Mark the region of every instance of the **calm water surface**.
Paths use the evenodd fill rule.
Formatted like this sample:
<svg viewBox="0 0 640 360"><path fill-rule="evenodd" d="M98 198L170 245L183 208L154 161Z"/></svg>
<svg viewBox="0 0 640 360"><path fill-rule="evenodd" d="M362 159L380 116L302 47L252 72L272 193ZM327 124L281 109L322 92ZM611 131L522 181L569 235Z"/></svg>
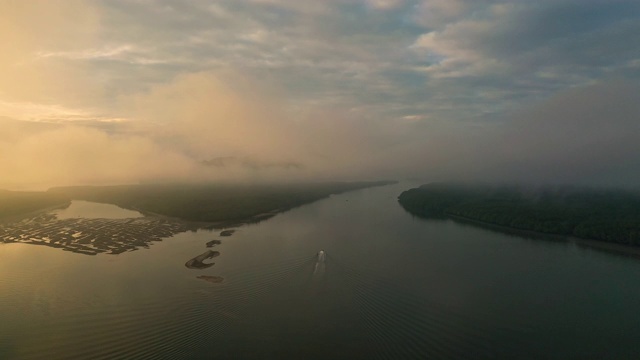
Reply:
<svg viewBox="0 0 640 360"><path fill-rule="evenodd" d="M116 358L313 359L512 358L529 359L640 358L640 261L578 247L573 244L521 238L447 221L429 221L413 218L396 203L400 192L415 185L406 183L345 193L287 212L262 223L240 227L232 237L220 237L217 231L186 232L139 250L116 255L87 256L47 247L24 244L0 244L0 359L109 359ZM138 213L76 202L71 208L58 212L58 217L137 217ZM205 243L216 238L223 242L214 248L221 255L208 261L216 265L202 270L185 268L185 262L207 250ZM222 284L209 283L198 276L224 276ZM324 263L318 263L315 254L322 249L328 254Z"/></svg>

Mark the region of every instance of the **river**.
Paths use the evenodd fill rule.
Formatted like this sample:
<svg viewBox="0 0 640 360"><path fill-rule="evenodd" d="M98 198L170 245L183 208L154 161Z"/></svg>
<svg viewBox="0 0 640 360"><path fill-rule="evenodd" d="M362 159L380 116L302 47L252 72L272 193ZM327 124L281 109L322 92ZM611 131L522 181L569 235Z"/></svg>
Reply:
<svg viewBox="0 0 640 360"><path fill-rule="evenodd" d="M220 237L218 231L203 230L183 232L138 250L117 255L101 254L92 256L27 244L0 244L0 359L152 359L173 358L258 359L377 359L470 358L569 359L600 358L633 359L640 357L640 260L587 249L568 242L534 240L444 220L421 220L410 215L397 204L397 195L416 184L401 183L340 194L285 212L261 223L239 227L231 237ZM184 263L208 250L205 244L215 238L222 242L211 249L221 254L206 261L215 265L202 269L187 268ZM82 202L57 212L59 218L94 216L91 204ZM114 209L96 205L100 213L112 218L120 217ZM136 218L139 214L123 209L120 216ZM326 255L320 263L316 254L323 249ZM223 277L223 282L207 281Z"/></svg>

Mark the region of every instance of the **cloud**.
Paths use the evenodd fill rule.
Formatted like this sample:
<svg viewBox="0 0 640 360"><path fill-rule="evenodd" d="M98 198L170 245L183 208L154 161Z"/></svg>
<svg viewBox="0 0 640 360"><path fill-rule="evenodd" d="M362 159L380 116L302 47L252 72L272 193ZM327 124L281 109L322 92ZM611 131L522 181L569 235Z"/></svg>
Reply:
<svg viewBox="0 0 640 360"><path fill-rule="evenodd" d="M58 105L63 104L67 107L93 106L102 95L100 88L93 83L87 73L84 64L70 64L58 61L39 61L35 54L39 52L45 52L64 49L66 51L87 46L94 39L100 27L98 14L95 8L81 1L74 0L62 2L37 0L26 2L9 1L0 3L0 12L4 18L0 25L0 45L2 54L0 61L0 100L15 102L41 103Z"/></svg>
<svg viewBox="0 0 640 360"><path fill-rule="evenodd" d="M421 1L416 7L416 11L413 15L413 20L422 25L429 28L433 28L441 26L457 18L465 12L469 8L469 3L462 0L427 0L425 1Z"/></svg>
<svg viewBox="0 0 640 360"><path fill-rule="evenodd" d="M611 81L595 85L579 87L560 93L552 98L502 116L492 124L474 127L444 126L428 129L422 129L419 133L430 134L421 140L414 139L404 150L410 160L403 160L406 172L411 173L410 166L421 163L413 174L431 179L451 179L459 181L471 181L475 180L505 182L591 184L635 186L640 179L640 144L637 140L640 135L640 125L637 118L640 113L640 86L622 81Z"/></svg>
<svg viewBox="0 0 640 360"><path fill-rule="evenodd" d="M540 105L517 115L518 119L505 127L501 135L502 145L498 148L502 154L504 171L514 172L512 177L520 180L575 183L586 182L595 182L630 185L640 180L640 144L637 140L640 135L640 125L637 118L640 113L640 87L634 84L616 81L578 88L563 93Z"/></svg>
<svg viewBox="0 0 640 360"><path fill-rule="evenodd" d="M220 168L239 167L257 170L276 168L290 170L299 170L305 168L302 164L294 162L265 162L247 158L241 158L230 156L225 157L218 157L202 161L201 163L206 166L210 166Z"/></svg>
<svg viewBox="0 0 640 360"><path fill-rule="evenodd" d="M0 166L3 170L3 177L1 186L21 189L44 188L54 185L75 184L109 184L128 183L147 180L164 180L171 174L193 174L194 162L178 153L166 151L144 137L130 136L122 137L112 136L100 130L73 126L57 126L35 133L23 134L13 141L0 142Z"/></svg>
<svg viewBox="0 0 640 360"><path fill-rule="evenodd" d="M383 10L394 9L404 5L405 1L401 0L367 0L368 4L374 8Z"/></svg>
<svg viewBox="0 0 640 360"><path fill-rule="evenodd" d="M89 122L60 124L2 119L0 125L6 130L0 140L0 168L4 171L0 187L21 188L37 188L73 184L115 184L145 181L285 181L315 179L351 178L359 174L365 161L361 160L368 149L367 137L358 131L359 126L350 128L347 120L335 116L330 120L323 119L329 112L306 112L306 121L319 121L314 126L300 121L300 115L287 112L276 90L256 83L236 72L229 70L217 74L208 72L184 75L135 96L121 99L119 111L137 121L111 122L108 127Z"/></svg>
<svg viewBox="0 0 640 360"><path fill-rule="evenodd" d="M516 2L490 5L473 17L465 17L432 30L419 36L412 47L440 57L440 62L454 63L460 68L477 68L471 74L480 76L490 63L498 64L505 71L516 71L522 75L530 75L543 69L562 69L572 71L570 67L583 66L597 70L599 66L632 59L638 55L632 51L640 45L631 34L637 31L640 23L637 16L640 6L633 2L622 1L613 3L597 1L587 3L571 1L547 3L535 6Z"/></svg>
<svg viewBox="0 0 640 360"><path fill-rule="evenodd" d="M433 180L467 180L630 185L640 180L640 146L637 141L640 130L637 120L640 109L640 87L624 82L614 81L573 89L515 112L504 114L492 123L472 124L427 121L421 114L409 115L393 123L360 118L340 109L330 110L316 109L302 113L288 110L276 89L254 82L233 71L220 73L196 73L182 76L122 103L122 110L139 121L116 123L109 128L2 120L3 135L0 139L0 166L3 170L3 182L0 187L43 188L55 185L133 183L143 181L202 181L206 180L275 181L417 177Z"/></svg>
<svg viewBox="0 0 640 360"><path fill-rule="evenodd" d="M339 0L325 1L239 0L203 1L53 1L1 2L0 45L0 116L31 121L27 127L2 124L0 166L7 182L63 185L70 182L126 182L152 179L301 179L423 176L515 179L519 173L544 181L552 179L634 179L636 147L626 137L635 128L625 120L636 111L615 78L635 82L640 78L640 5L635 1L525 0ZM592 113L608 119L614 125L590 125L580 122ZM237 166L202 166L207 160L240 159ZM60 163L39 175L30 169ZM83 149L94 142L104 149ZM131 160L116 160L129 151ZM577 156L586 153L593 163ZM563 110L563 104L581 114ZM52 148L49 143L75 151ZM300 163L300 167L274 166Z"/></svg>
<svg viewBox="0 0 640 360"><path fill-rule="evenodd" d="M161 85L136 97L127 105L132 111L131 116L140 120L140 132L152 135L158 142L186 153L202 162L216 158L240 158L263 164L300 164L306 171L285 175L301 178L335 176L344 176L358 172L358 168L351 168L355 162L365 163L360 158L370 145L366 134L340 111L333 112L318 108L308 109L303 113L293 111L287 107L283 93L274 85L259 83L235 70L227 70L216 73L206 72L180 76L170 83ZM253 167L278 171L276 166ZM284 175L274 171L271 175L276 177ZM260 176L270 176L266 173Z"/></svg>

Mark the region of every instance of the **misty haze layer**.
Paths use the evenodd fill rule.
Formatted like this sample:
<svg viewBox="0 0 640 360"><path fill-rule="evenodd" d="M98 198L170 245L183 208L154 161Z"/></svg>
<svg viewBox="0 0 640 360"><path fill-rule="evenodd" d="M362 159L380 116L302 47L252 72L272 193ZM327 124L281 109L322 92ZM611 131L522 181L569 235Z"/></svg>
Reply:
<svg viewBox="0 0 640 360"><path fill-rule="evenodd" d="M272 1L94 1L59 1L1 2L0 113L0 188L24 189L81 184L116 184L155 181L289 181L315 179L420 178L431 180L470 180L547 183L575 183L634 186L640 179L640 89L637 84L640 76L640 5L634 1L536 1L398 0Z"/></svg>

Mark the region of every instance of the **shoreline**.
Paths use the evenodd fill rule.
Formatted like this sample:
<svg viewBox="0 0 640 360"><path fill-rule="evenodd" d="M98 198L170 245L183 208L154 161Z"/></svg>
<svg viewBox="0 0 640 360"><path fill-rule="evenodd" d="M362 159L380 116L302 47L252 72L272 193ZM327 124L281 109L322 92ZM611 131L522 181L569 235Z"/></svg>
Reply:
<svg viewBox="0 0 640 360"><path fill-rule="evenodd" d="M99 253L118 254L149 247L152 243L163 240L184 232L225 230L219 236L229 236L235 228L259 223L268 220L281 213L316 202L331 196L361 189L357 188L329 193L324 196L312 197L302 201L281 205L282 201L276 206L258 206L243 212L230 212L231 216L235 215L239 217L215 220L228 214L221 212L208 217L214 221L198 221L166 215L143 209L135 205L123 206L114 201L104 201L75 197L70 201L34 211L0 219L0 243L17 243L42 245L87 255L95 255ZM112 205L143 214L140 218L107 219L103 218L81 218L59 219L53 211L57 209L68 207L74 199ZM191 265L196 268L208 265L194 258ZM220 253L211 251L205 254L216 254Z"/></svg>
<svg viewBox="0 0 640 360"><path fill-rule="evenodd" d="M517 236L529 236L537 240L560 241L574 244L581 247L640 259L640 246L627 245L590 239L580 238L574 236L540 232L515 228L491 223L456 215L445 214L445 219L449 219L458 222L473 225L490 230L494 230ZM420 218L429 219L429 218L419 216Z"/></svg>
<svg viewBox="0 0 640 360"><path fill-rule="evenodd" d="M227 228L239 227L244 225L253 224L267 220L274 216L292 209L276 209L269 212L253 215L247 218L234 220L224 220L209 222L187 220L178 217L174 217L153 212L137 208L138 207L129 207L127 208L116 205L124 209L137 211L146 217L152 217L179 222L194 228L195 229L202 229L221 230ZM114 205L116 204L104 203Z"/></svg>
<svg viewBox="0 0 640 360"><path fill-rule="evenodd" d="M328 198L332 196L373 187L393 185L398 181L385 180L387 181L378 181L366 182L362 184L356 183L358 186L351 188L345 188L327 192L320 196L316 196L300 201L293 203L279 204L270 208L254 211L250 214L236 218L230 218L218 220L214 219L206 220L189 219L188 216L182 217L164 214L141 208L133 204L122 204L121 201L104 199L99 199L83 196L75 196L71 195L71 200L80 200L113 205L117 206L124 209L136 211L147 217L154 217L181 223L193 229L211 229L216 230L234 227L238 227L258 223L270 219L278 214Z"/></svg>

